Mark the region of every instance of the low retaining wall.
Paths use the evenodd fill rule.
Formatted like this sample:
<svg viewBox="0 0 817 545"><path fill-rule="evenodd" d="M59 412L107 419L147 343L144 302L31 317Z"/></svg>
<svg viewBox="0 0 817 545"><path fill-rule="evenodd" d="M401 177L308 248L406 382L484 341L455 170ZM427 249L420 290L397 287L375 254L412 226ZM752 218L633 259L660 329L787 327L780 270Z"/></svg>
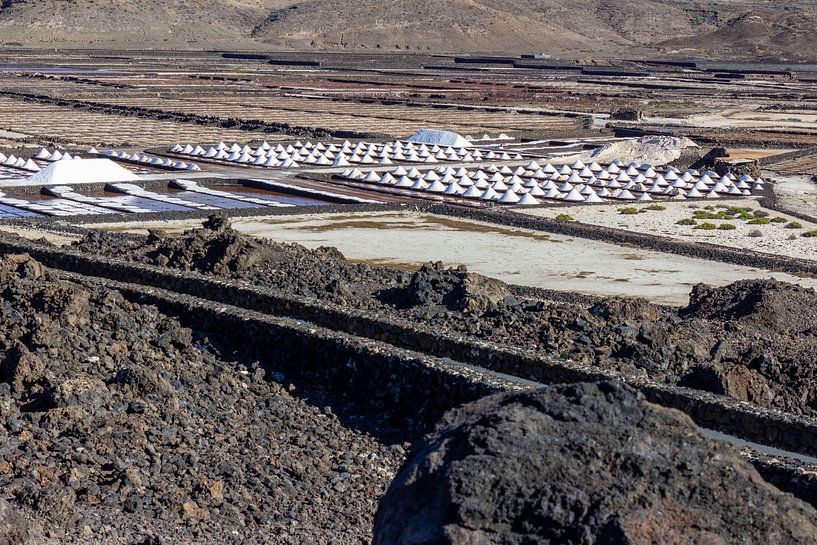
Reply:
<svg viewBox="0 0 817 545"><path fill-rule="evenodd" d="M73 273L59 272L62 278L88 286L102 286L120 291L125 298L135 303L154 305L165 314L174 316L185 326L206 333L213 343L227 342L255 358L271 373L282 373L286 383L307 383L337 394L333 396L346 406L355 406L363 413L377 411L390 416L389 422L394 428L413 436L424 433L449 409L492 393L532 387L530 383L510 377L501 377L486 371L392 346L386 346L382 343L286 318L276 317L178 294L160 289L106 279L91 278Z"/></svg>
<svg viewBox="0 0 817 545"><path fill-rule="evenodd" d="M269 315L284 316L310 322L320 327L381 341L409 350L477 365L496 372L548 384L614 379L626 382L640 389L652 402L682 410L702 426L751 441L813 456L817 454L817 420L780 413L722 396L694 390L669 386L638 377L622 376L565 360L560 360L536 351L516 349L457 335L444 334L403 323L374 314L338 307L318 301L289 295L240 283L199 274L119 261L66 251L21 240L0 240L0 253L28 253L50 267L76 273L169 290L177 293L235 306Z"/></svg>

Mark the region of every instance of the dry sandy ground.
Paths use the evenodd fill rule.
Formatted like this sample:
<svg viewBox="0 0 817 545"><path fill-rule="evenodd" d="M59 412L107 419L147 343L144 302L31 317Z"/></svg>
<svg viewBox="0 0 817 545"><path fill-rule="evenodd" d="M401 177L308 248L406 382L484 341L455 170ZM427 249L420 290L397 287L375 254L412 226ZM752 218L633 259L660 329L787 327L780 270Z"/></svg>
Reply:
<svg viewBox="0 0 817 545"><path fill-rule="evenodd" d="M411 269L426 261L439 260L451 265L465 264L470 269L514 284L599 295L629 295L642 296L661 303L679 305L687 303L690 286L700 282L721 285L748 278L771 277L817 288L817 281L750 268L573 238L417 213L374 213L350 215L314 215L236 219L233 226L243 232L280 241L297 242L309 247L336 246L350 259ZM199 225L196 220L167 222L146 222L89 226L110 230L146 233L147 228L158 228L176 232Z"/></svg>
<svg viewBox="0 0 817 545"><path fill-rule="evenodd" d="M806 215L817 216L817 184L811 181L811 176L785 176L775 175L775 192L779 200L779 204L782 208Z"/></svg>
<svg viewBox="0 0 817 545"><path fill-rule="evenodd" d="M652 202L667 208L663 211L646 211L647 205L628 205L616 204L592 206L568 206L527 210L521 208L520 213L549 218L554 218L560 214L568 214L579 222L631 231L713 244L735 248L741 248L780 255L817 260L817 238L806 238L801 236L802 232L817 229L817 225L768 209L769 217L784 217L788 222L763 225L750 225L744 220L725 221L721 220L700 220L717 225L728 223L735 225L736 229L728 231L720 230L711 231L696 229L692 226L676 225L679 220L692 217L694 211L704 211L704 206L737 206L754 210L763 209L755 199L697 202ZM633 215L624 215L619 212L624 206L637 208L645 212ZM786 228L787 223L794 221L804 225L799 229ZM750 231L759 230L763 236L758 238L749 236Z"/></svg>
<svg viewBox="0 0 817 545"><path fill-rule="evenodd" d="M686 118L685 124L690 126L716 128L770 128L774 129L787 128L807 129L814 130L817 123L817 114L811 111L794 112L790 111L784 112L757 111L750 109L730 109L718 112L696 115Z"/></svg>
<svg viewBox="0 0 817 545"><path fill-rule="evenodd" d="M5 225L0 225L0 233L9 233L18 235L29 240L37 240L44 239L56 245L67 245L79 239L80 236L66 235L21 227Z"/></svg>

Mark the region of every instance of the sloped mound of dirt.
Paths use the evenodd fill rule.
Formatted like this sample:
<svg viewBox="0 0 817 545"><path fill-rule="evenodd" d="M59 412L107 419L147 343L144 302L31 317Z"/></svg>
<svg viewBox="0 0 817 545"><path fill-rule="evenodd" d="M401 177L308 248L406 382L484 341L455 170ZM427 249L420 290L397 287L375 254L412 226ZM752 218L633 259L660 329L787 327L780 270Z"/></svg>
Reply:
<svg viewBox="0 0 817 545"><path fill-rule="evenodd" d="M381 501L375 524L374 545L466 544L667 543L784 543L817 544L817 511L767 484L731 445L703 438L685 414L646 403L635 390L617 383L559 386L487 397L449 412L416 449Z"/></svg>
<svg viewBox="0 0 817 545"><path fill-rule="evenodd" d="M478 274L468 272L464 265L455 269L445 268L441 262L425 263L412 277L404 292L404 300L409 306L426 305L439 305L451 310L474 312L483 312L505 302L511 296L508 286L501 281Z"/></svg>
<svg viewBox="0 0 817 545"><path fill-rule="evenodd" d="M739 281L723 287L712 287L701 284L694 286L690 295L690 304L679 312L683 316L723 322L733 322L743 329L752 330L760 334L796 334L806 332L817 333L817 293L812 289L782 282L772 279Z"/></svg>
<svg viewBox="0 0 817 545"><path fill-rule="evenodd" d="M71 282L25 255L9 255L0 259L0 485L0 543L79 543L309 543L358 544L368 539L376 503L403 454L369 435L343 426L336 415L293 396L292 389L267 379L262 356L185 327L153 306L132 303L114 290Z"/></svg>

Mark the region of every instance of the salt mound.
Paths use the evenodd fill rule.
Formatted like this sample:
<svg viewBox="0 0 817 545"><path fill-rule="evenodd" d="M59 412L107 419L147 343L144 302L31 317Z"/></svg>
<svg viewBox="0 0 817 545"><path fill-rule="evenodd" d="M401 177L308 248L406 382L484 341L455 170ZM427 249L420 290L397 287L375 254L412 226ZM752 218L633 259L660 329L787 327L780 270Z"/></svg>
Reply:
<svg viewBox="0 0 817 545"><path fill-rule="evenodd" d="M134 181L139 179L137 175L109 159L85 159L73 161L57 161L44 168L39 172L26 178L26 182L33 184L53 185L57 184L100 183Z"/></svg>
<svg viewBox="0 0 817 545"><path fill-rule="evenodd" d="M429 129L420 129L406 141L419 143L432 144L443 146L459 147L463 148L472 146L471 142L457 133L449 131Z"/></svg>
<svg viewBox="0 0 817 545"><path fill-rule="evenodd" d="M468 544L601 544L623 543L705 544L769 543L813 545L817 542L814 508L766 483L732 445L702 437L691 420L680 412L648 404L636 390L618 383L562 385L486 397L448 412L430 435L417 445L381 500L374 527L373 545Z"/></svg>

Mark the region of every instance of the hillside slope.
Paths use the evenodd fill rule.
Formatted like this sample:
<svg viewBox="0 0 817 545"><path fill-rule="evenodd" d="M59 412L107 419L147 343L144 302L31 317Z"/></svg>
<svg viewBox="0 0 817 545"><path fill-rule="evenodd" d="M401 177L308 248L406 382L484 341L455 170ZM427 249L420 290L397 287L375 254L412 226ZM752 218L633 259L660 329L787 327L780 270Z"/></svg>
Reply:
<svg viewBox="0 0 817 545"><path fill-rule="evenodd" d="M189 0L183 3L166 3L153 0L99 2L92 0L57 2L6 0L0 10L0 44L47 45L63 44L123 47L217 47L287 49L353 49L357 50L509 53L538 52L569 56L634 54L652 51L659 55L708 56L802 60L817 58L812 38L817 27L817 7L812 1L778 2L774 0L723 0L715 3L701 0L459 0L270 0Z"/></svg>

